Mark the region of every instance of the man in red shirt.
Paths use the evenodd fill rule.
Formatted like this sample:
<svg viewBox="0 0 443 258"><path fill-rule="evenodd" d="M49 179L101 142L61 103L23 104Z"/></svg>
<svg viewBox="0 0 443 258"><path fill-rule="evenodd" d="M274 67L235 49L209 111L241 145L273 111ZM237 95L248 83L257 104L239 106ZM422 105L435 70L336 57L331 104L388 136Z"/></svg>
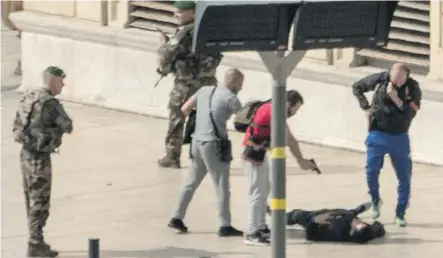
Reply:
<svg viewBox="0 0 443 258"><path fill-rule="evenodd" d="M266 224L265 218L267 207L267 199L270 189L268 161L266 154L270 146L271 116L271 102L266 102L257 109L251 124L245 134L243 143L245 149L242 156L244 160L244 170L248 179L249 187L249 210L248 233L244 243L251 245L270 245L270 239L269 241L270 231ZM286 139L287 145L300 166L304 170L314 169L316 167L310 159L305 159L301 152L297 141L292 134L288 126L286 124ZM299 92L290 89L287 93L287 105L288 111L287 116L288 118L296 114L296 113L303 103L303 99Z"/></svg>

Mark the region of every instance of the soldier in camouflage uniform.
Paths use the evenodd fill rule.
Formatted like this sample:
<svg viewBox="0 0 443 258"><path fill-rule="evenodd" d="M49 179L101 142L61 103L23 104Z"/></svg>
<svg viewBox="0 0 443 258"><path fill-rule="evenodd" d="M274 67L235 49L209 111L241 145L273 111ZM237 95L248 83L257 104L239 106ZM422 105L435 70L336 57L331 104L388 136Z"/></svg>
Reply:
<svg viewBox="0 0 443 258"><path fill-rule="evenodd" d="M51 164L51 153L56 152L61 143L63 133L71 133L73 129L72 121L66 113L63 107L54 96L60 94L64 85L63 81L65 74L62 70L56 67L50 66L44 72L44 81L45 87L29 91L21 98L19 108L16 114L13 126L13 130L15 141L22 144L20 159L25 197L29 231L28 250L28 257L54 257L58 256L58 252L51 249L49 245L45 243L43 235L43 229L49 216L52 171Z"/></svg>
<svg viewBox="0 0 443 258"><path fill-rule="evenodd" d="M205 85L216 85L217 81L215 77L216 69L220 63L222 56L201 54L196 55L192 53L192 44L194 24L194 13L195 3L192 1L176 1L174 5L177 9L175 14L179 21L180 26L170 40L167 36L163 36L163 42L158 51L159 59L159 67L158 72L165 75L173 73L175 77L174 86L170 94L169 107L170 111L169 116L169 126L165 142L166 146L166 156L157 162L161 167L180 168L180 160L185 118L180 109L183 104L200 88Z"/></svg>

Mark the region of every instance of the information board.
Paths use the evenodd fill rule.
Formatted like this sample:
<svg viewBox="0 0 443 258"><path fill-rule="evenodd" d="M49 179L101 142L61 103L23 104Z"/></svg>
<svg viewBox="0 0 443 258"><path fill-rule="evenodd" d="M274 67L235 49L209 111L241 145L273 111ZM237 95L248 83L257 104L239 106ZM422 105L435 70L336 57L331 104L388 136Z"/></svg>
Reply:
<svg viewBox="0 0 443 258"><path fill-rule="evenodd" d="M288 46L288 36L295 12L291 15L289 12L290 8L287 4L276 1L272 1L272 3L261 2L262 4L252 2L238 3L227 5L214 5L209 2L197 2L196 15L196 24L194 34L193 50L199 52L243 51L252 50L263 51L286 50Z"/></svg>
<svg viewBox="0 0 443 258"><path fill-rule="evenodd" d="M266 51L287 50L289 39L292 43L292 50L324 49L353 47L358 48L374 48L387 45L391 21L398 1L279 1L220 1L197 1L195 15L195 23L193 43L193 51L201 53L218 53L228 51ZM292 27L293 29L292 38L288 39Z"/></svg>
<svg viewBox="0 0 443 258"><path fill-rule="evenodd" d="M394 8L392 7L398 2L378 1L330 1L326 2L313 1L306 2L298 9L294 19L294 28L292 50L302 50L324 48L344 48L348 47L369 48L373 48L386 45L388 41L389 30Z"/></svg>

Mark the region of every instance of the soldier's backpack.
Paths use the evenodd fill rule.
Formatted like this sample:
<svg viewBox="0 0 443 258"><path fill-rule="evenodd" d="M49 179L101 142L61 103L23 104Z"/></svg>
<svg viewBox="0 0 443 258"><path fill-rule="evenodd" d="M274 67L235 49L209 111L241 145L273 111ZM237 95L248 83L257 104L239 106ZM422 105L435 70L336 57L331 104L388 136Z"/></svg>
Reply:
<svg viewBox="0 0 443 258"><path fill-rule="evenodd" d="M271 100L264 101L254 100L256 101L251 101L246 103L240 110L235 113L234 122L234 126L236 130L242 132L246 132L247 128L252 124L252 121L257 110L260 106L270 101Z"/></svg>

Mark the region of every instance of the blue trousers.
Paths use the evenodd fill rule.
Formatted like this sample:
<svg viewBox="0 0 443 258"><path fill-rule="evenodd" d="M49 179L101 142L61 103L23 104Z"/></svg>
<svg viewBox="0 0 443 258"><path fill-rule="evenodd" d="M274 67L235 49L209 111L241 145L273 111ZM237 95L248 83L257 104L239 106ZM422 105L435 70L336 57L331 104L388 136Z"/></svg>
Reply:
<svg viewBox="0 0 443 258"><path fill-rule="evenodd" d="M410 188L412 168L412 163L410 157L410 145L408 133L403 134L393 135L378 131L371 131L368 136L365 142L367 149L367 154L366 173L367 183L372 200L372 202L376 203L380 200L379 191L379 177L380 171L383 166L384 156L389 153L398 181L398 198L396 210L396 215L401 218L403 218L408 205L410 194Z"/></svg>

